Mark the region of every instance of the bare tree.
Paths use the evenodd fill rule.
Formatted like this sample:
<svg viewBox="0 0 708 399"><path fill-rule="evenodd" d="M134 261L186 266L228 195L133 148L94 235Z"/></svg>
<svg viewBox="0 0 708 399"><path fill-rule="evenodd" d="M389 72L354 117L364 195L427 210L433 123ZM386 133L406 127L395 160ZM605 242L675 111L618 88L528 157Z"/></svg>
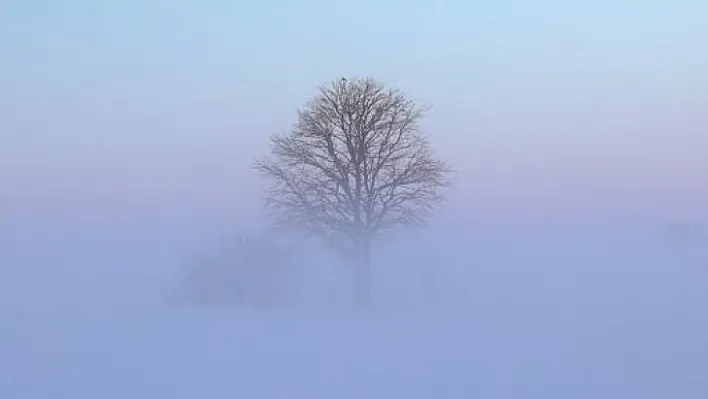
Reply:
<svg viewBox="0 0 708 399"><path fill-rule="evenodd" d="M431 210L442 200L440 189L448 184L449 166L434 157L428 141L419 131L419 122L427 109L418 106L399 90L387 87L372 78L360 78L349 80L343 78L320 88L319 94L298 112L298 118L290 133L271 137L271 156L255 164L256 169L270 179L272 184L266 195L266 206L276 227L296 230L319 237L350 260L356 267L358 299L363 306L369 301L372 240L378 235L397 228L423 226Z"/></svg>

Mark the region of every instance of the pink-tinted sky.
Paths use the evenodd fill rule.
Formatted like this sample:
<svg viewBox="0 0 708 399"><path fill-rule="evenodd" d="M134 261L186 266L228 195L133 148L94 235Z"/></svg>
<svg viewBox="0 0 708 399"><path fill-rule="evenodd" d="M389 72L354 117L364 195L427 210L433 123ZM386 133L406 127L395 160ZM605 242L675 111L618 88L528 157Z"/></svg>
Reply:
<svg viewBox="0 0 708 399"><path fill-rule="evenodd" d="M506 1L483 6L464 2L370 2L379 12L352 11L320 0L275 7L262 4L174 2L162 7L132 0L103 5L77 0L64 3L29 1L0 6L0 88L0 212L11 223L95 222L138 221L146 223L198 222L202 224L257 224L261 183L249 169L251 162L266 151L267 136L288 129L297 108L322 84L342 76L373 75L434 106L424 126L438 150L458 171L446 213L460 220L535 218L605 218L656 215L668 219L703 218L708 212L708 56L704 48L708 30L708 3L697 1L537 2ZM365 16L364 28L341 22Z"/></svg>

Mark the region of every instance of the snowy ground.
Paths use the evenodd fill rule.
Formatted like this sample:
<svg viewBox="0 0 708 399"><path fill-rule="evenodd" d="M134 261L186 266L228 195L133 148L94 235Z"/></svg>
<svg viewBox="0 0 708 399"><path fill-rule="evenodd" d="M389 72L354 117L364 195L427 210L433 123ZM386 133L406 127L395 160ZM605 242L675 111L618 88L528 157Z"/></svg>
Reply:
<svg viewBox="0 0 708 399"><path fill-rule="evenodd" d="M16 271L4 273L0 329L0 398L16 399L237 398L287 399L292 398L499 398L704 399L708 397L708 272L701 247L682 244L664 246L645 241L629 249L626 243L588 246L572 245L553 239L543 251L538 239L532 247L518 242L513 251L502 251L510 242L480 243L467 249L476 253L464 259L477 266L463 268L447 253L447 299L437 306L379 307L367 314L320 310L254 310L234 308L166 308L158 304L107 306L122 286L109 284L118 274L108 274L103 284L75 285L52 291L50 283L69 268L48 273L49 278L22 295L16 285L30 278ZM66 303L40 303L37 298L51 298L50 292ZM100 278L100 272L87 273L84 277ZM36 301L23 306L21 298Z"/></svg>
<svg viewBox="0 0 708 399"><path fill-rule="evenodd" d="M17 316L2 320L0 383L3 398L375 398L705 398L708 391L708 330L704 324L676 324L674 320L661 318L636 324L613 320L567 323L558 318L538 320L533 314L515 320L471 314L431 317L395 316L383 314L360 316L269 314L235 310L210 310L93 316Z"/></svg>

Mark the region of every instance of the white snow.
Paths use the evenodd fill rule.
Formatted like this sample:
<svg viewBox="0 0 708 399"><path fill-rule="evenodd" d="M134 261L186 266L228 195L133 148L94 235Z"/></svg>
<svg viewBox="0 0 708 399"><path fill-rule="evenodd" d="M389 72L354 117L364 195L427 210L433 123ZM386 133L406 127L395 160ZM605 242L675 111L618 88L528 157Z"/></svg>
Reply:
<svg viewBox="0 0 708 399"><path fill-rule="evenodd" d="M6 267L0 286L0 398L15 399L154 399L219 398L276 399L388 398L639 399L663 398L704 399L708 397L708 272L706 252L700 245L645 239L629 241L616 238L596 239L591 245L577 237L565 234L534 239L479 237L465 248L470 254L452 253L460 244L450 240L433 259L445 263L441 304L428 306L414 301L380 302L369 313L337 309L259 310L234 307L166 307L157 301L140 303L135 298L147 298L149 284L128 285L141 269L132 267L122 278L99 267L71 280L66 274L71 268L61 265L44 276ZM83 262L114 259L112 265L130 261L168 261L156 252L137 251L133 257L114 249L93 235L94 256L84 254ZM48 259L57 254L44 245L42 254L13 247L14 261ZM384 283L396 275L391 271L380 275L382 298L396 298ZM120 291L132 288L134 301L118 301ZM62 258L64 264L78 259L79 250ZM30 275L41 284L30 286ZM414 286L414 277L403 285Z"/></svg>

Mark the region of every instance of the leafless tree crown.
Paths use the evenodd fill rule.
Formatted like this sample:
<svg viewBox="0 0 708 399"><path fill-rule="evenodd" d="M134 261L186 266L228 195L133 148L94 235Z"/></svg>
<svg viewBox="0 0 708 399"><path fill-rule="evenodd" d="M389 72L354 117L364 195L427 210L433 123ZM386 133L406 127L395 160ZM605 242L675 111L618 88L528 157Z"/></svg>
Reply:
<svg viewBox="0 0 708 399"><path fill-rule="evenodd" d="M348 80L342 79L320 89L319 94L298 112L298 118L290 133L271 137L272 155L256 164L256 169L268 177L272 184L266 196L267 209L279 227L296 228L324 238L332 243L358 236L372 236L382 231L402 226L416 226L424 223L430 210L442 200L439 189L446 185L449 169L445 163L434 158L428 141L419 133L419 122L425 111L399 90L389 88L370 78Z"/></svg>

